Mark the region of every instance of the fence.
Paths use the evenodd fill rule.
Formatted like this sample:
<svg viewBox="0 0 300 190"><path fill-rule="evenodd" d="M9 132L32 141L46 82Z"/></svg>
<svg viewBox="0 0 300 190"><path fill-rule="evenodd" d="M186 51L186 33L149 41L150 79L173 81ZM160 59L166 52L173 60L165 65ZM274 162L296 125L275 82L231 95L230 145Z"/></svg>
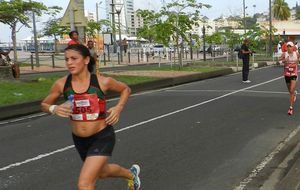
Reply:
<svg viewBox="0 0 300 190"><path fill-rule="evenodd" d="M123 54L122 63L120 52L112 53L109 51L102 53L99 57L100 67L105 66L132 65L139 64L158 63L159 65L162 63L168 63L172 65L176 65L179 61L178 54L176 50L172 51L162 51L156 52L145 49L132 49L134 48L128 50L128 52ZM236 67L237 69L242 65L242 60L237 57L237 52L230 53L230 51L223 49L216 51L210 52L206 52L204 57L204 53L197 49L193 49L192 51L185 49L182 53L182 60L184 64L190 63L191 64L196 64L206 66ZM56 54L53 52L40 52L39 57L40 65L44 66L59 67L65 67L65 61L64 54ZM29 58L19 59L18 63L22 63L22 65L31 66L31 70L36 66L35 59L35 55L36 54L32 53ZM259 61L264 61L268 60L270 61L273 59L271 57L267 58L266 54L253 54L250 61L252 63Z"/></svg>

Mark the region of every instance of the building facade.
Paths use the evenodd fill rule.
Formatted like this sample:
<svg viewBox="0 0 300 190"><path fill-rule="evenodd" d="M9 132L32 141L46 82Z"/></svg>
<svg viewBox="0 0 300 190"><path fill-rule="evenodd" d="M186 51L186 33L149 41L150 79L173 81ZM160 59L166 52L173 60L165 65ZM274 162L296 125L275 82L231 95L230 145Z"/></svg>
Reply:
<svg viewBox="0 0 300 190"><path fill-rule="evenodd" d="M114 15L115 24L117 27L120 21L121 33L124 34L125 34L129 36L133 36L136 35L135 18L134 4L134 0L107 0L105 1L106 5L106 19L112 21L112 15ZM119 9L120 9L120 4L122 8L119 16L116 12L116 8ZM115 10L112 10L112 4L114 4Z"/></svg>

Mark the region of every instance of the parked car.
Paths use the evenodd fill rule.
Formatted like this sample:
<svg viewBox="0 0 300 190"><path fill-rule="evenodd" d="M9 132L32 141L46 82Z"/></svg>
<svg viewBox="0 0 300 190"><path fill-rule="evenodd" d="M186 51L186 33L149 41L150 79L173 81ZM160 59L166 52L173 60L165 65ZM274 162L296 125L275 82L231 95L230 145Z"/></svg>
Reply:
<svg viewBox="0 0 300 190"><path fill-rule="evenodd" d="M206 45L205 47L205 51L208 52L209 48L209 45ZM203 52L204 49L202 45L200 48L200 52Z"/></svg>
<svg viewBox="0 0 300 190"><path fill-rule="evenodd" d="M160 44L155 45L153 47L153 51L155 54L160 52L161 53L165 52L164 51L164 45Z"/></svg>

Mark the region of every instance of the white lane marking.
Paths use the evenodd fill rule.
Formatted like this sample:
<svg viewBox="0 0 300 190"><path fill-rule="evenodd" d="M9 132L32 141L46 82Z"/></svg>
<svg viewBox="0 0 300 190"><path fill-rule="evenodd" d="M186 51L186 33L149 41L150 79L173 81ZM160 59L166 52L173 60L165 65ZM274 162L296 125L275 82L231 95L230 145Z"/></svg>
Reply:
<svg viewBox="0 0 300 190"><path fill-rule="evenodd" d="M33 114L28 116L16 118L17 119L12 119L7 121L1 122L0 121L0 125L3 125L16 122L25 120L34 118L41 117L47 115L47 113L39 113L37 114Z"/></svg>
<svg viewBox="0 0 300 190"><path fill-rule="evenodd" d="M244 91L247 92L254 93L258 93L273 94L289 94L289 92L274 91L262 91L248 90Z"/></svg>
<svg viewBox="0 0 300 190"><path fill-rule="evenodd" d="M244 88L228 93L223 95L197 104L181 109L165 114L162 115L136 124L125 127L116 131L117 132L115 133L120 132L133 128L140 126L144 124L149 123L156 120L185 111L202 105L221 99L240 92L253 88L266 84L270 83L279 79L284 78L281 76L261 83ZM38 160L42 158L47 157L56 153L61 152L72 148L75 147L71 145L64 148L62 148L52 152L43 154L33 158L28 159L24 161L16 163L0 168L0 171L4 171L14 167L19 166L26 163Z"/></svg>
<svg viewBox="0 0 300 190"><path fill-rule="evenodd" d="M74 147L74 145L70 145L72 146L68 146L64 148L59 149L55 151L52 151L52 152L39 155L33 158L28 159L24 161L15 163L13 164L11 164L7 166L0 168L0 171L4 171L14 167L16 167L27 163L41 159L57 153L62 152Z"/></svg>
<svg viewBox="0 0 300 190"><path fill-rule="evenodd" d="M165 90L168 92L232 92L236 90L234 90ZM244 90L244 92L254 93L258 93L273 94L289 94L288 92L274 91L262 91L248 90Z"/></svg>
<svg viewBox="0 0 300 190"><path fill-rule="evenodd" d="M234 90L165 90L168 92L232 92L236 90Z"/></svg>
<svg viewBox="0 0 300 190"><path fill-rule="evenodd" d="M285 138L283 142L282 140L278 145L269 155L265 157L261 163L257 165L247 177L241 181L239 185L234 188L233 190L243 190L253 179L253 178L257 176L262 169L273 159L275 155L279 153L287 143L288 142L300 131L300 126L299 126L289 134L288 137Z"/></svg>

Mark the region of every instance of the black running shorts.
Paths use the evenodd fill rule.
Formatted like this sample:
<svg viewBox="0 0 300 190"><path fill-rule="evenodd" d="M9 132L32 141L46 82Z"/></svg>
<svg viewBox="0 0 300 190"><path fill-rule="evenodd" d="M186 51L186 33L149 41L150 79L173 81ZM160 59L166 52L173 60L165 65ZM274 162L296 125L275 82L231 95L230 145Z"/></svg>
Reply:
<svg viewBox="0 0 300 190"><path fill-rule="evenodd" d="M297 76L292 76L288 77L290 76L285 76L285 80L287 84L288 82L288 85L291 81L292 80L298 81L297 80Z"/></svg>
<svg viewBox="0 0 300 190"><path fill-rule="evenodd" d="M80 156L83 161L89 156L98 156L96 155L103 156L111 156L112 154L115 143L115 135L114 128L111 126L107 126L107 127L95 134L89 137L79 137L73 134L72 133L74 144Z"/></svg>

